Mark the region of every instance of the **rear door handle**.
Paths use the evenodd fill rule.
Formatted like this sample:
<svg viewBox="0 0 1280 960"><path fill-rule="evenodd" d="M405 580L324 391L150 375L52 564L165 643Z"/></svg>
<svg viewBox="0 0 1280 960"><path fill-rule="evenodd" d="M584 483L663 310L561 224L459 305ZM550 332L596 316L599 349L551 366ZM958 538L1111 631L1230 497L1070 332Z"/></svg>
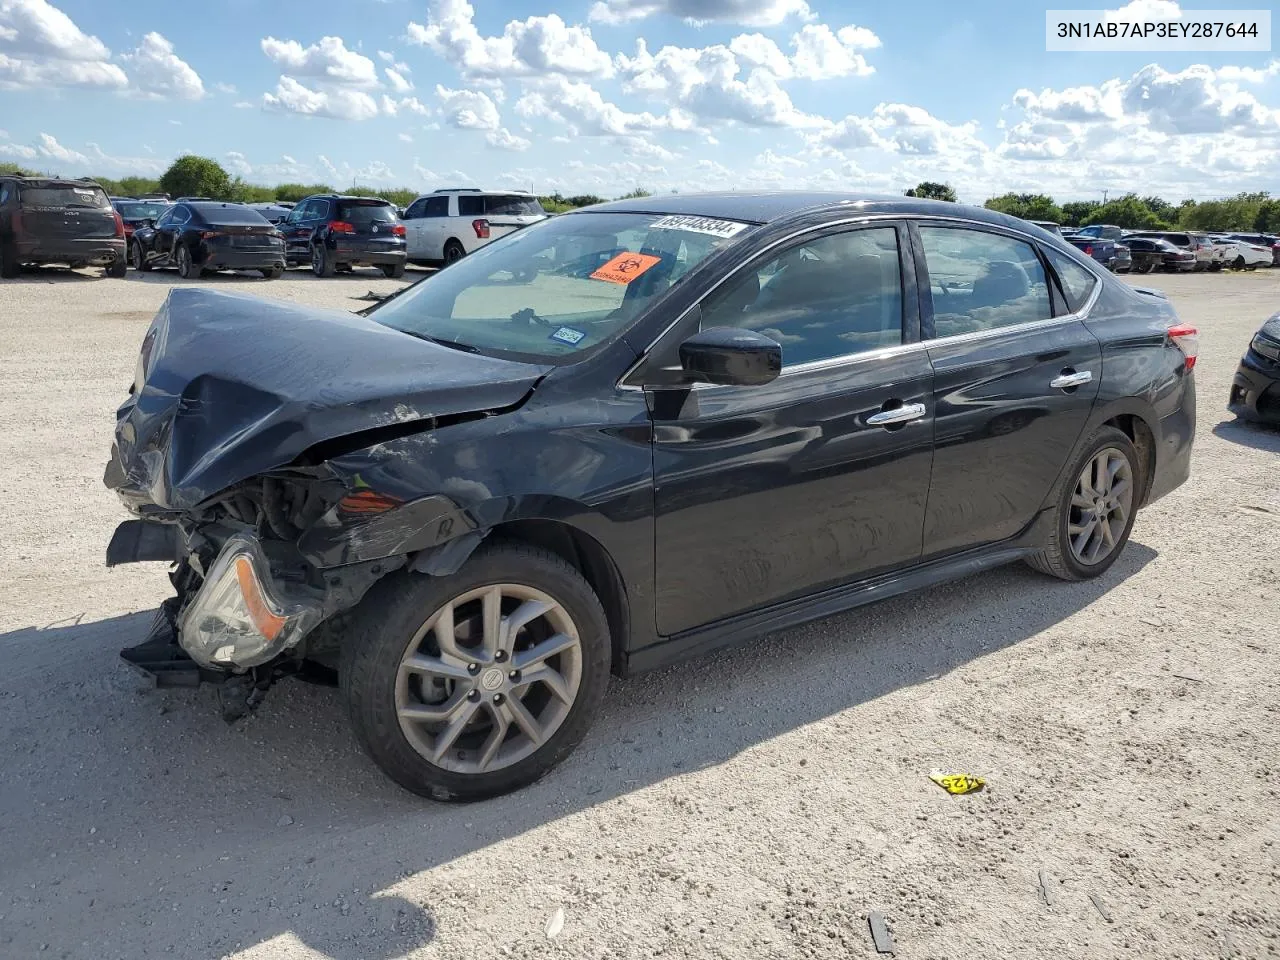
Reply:
<svg viewBox="0 0 1280 960"><path fill-rule="evenodd" d="M900 406L892 409L884 410L869 417L867 421L868 425L887 426L904 423L923 418L926 413L925 405L920 403L913 403Z"/></svg>
<svg viewBox="0 0 1280 960"><path fill-rule="evenodd" d="M1050 387L1057 389L1068 389L1081 386L1092 381L1092 372L1087 370L1077 372L1069 368L1057 377L1050 381Z"/></svg>

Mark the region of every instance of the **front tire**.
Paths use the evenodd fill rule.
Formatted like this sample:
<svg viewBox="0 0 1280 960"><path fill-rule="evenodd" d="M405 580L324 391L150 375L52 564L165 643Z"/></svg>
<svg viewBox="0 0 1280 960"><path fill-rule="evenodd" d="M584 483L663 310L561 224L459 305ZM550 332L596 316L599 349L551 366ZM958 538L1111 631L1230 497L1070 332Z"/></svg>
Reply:
<svg viewBox="0 0 1280 960"><path fill-rule="evenodd" d="M600 602L580 574L559 556L525 543L498 543L482 546L457 573L440 577L398 572L378 583L356 609L342 652L340 682L357 739L383 771L408 790L440 801L472 801L500 795L535 782L566 758L583 738L599 711L608 684L611 645L607 621Z"/></svg>
<svg viewBox="0 0 1280 960"><path fill-rule="evenodd" d="M15 279L20 276L21 266L17 258L16 252L9 246L0 241L0 278L7 279Z"/></svg>
<svg viewBox="0 0 1280 960"><path fill-rule="evenodd" d="M134 241L131 246L131 258L134 269L140 272L146 272L152 270L152 265L147 258L140 242Z"/></svg>
<svg viewBox="0 0 1280 960"><path fill-rule="evenodd" d="M127 276L128 264L127 260L123 256L111 262L105 269L105 276L109 278L118 279L122 279Z"/></svg>
<svg viewBox="0 0 1280 960"><path fill-rule="evenodd" d="M280 278L284 272L284 267L279 265L263 270L261 272L265 280L275 280Z"/></svg>
<svg viewBox="0 0 1280 960"><path fill-rule="evenodd" d="M1099 577L1118 559L1128 541L1145 486L1144 468L1129 437L1116 428L1105 426L1098 430L1071 463L1061 482L1052 531L1042 551L1026 561L1037 571L1065 580L1076 581Z"/></svg>

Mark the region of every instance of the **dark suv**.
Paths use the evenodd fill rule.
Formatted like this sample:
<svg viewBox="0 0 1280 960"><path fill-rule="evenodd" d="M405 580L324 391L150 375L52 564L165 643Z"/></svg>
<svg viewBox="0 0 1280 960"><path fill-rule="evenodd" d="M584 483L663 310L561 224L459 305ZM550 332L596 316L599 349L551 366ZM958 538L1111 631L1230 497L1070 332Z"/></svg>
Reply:
<svg viewBox="0 0 1280 960"><path fill-rule="evenodd" d="M900 593L1018 560L1066 581L1100 576L1121 556L1138 511L1188 479L1195 422L1196 329L1180 322L1166 297L1122 283L1070 245L1014 217L951 203L842 194L755 192L654 197L619 201L539 221L356 315L202 289L173 289L145 337L131 394L121 407L105 481L136 516L116 530L106 562L169 561L176 594L163 605L149 637L122 654L164 683L223 680L225 703L255 704L275 678L319 664L336 671L359 741L405 787L441 799L478 799L528 784L567 757L597 715L612 671L627 675Z"/></svg>
<svg viewBox="0 0 1280 960"><path fill-rule="evenodd" d="M278 227L285 237L289 267L308 262L317 276L327 277L339 270L347 271L356 266L377 266L389 278L403 277L406 263L405 227L400 221L397 208L387 201L377 198L335 195L316 195L299 202Z"/></svg>
<svg viewBox="0 0 1280 960"><path fill-rule="evenodd" d="M0 176L0 278L17 278L22 264L67 264L74 268L92 265L105 267L108 277L125 277L127 269L124 225L101 186L93 181Z"/></svg>

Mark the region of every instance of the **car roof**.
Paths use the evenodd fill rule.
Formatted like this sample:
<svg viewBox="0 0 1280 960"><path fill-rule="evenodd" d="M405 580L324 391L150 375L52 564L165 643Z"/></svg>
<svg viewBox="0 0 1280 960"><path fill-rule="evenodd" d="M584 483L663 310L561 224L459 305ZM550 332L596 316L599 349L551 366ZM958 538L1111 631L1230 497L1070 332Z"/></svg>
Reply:
<svg viewBox="0 0 1280 960"><path fill-rule="evenodd" d="M980 207L890 194L829 191L734 191L663 195L617 200L570 212L564 215L625 212L712 217L763 224L811 210L847 210L860 214L949 216L1025 230L1027 221Z"/></svg>
<svg viewBox="0 0 1280 960"><path fill-rule="evenodd" d="M392 205L390 201L380 197L376 197L352 195L346 195L334 193L318 194L306 197L302 202L313 199L328 199L346 201L362 201L372 203L379 203L388 205Z"/></svg>

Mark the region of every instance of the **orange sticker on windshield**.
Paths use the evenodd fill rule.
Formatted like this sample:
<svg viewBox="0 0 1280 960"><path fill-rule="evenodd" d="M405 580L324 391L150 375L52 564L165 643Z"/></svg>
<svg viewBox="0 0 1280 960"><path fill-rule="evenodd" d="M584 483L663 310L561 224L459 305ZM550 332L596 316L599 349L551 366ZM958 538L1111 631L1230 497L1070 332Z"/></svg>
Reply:
<svg viewBox="0 0 1280 960"><path fill-rule="evenodd" d="M591 278L624 285L628 284L660 262L661 257L639 253L625 252L614 257L590 274Z"/></svg>

